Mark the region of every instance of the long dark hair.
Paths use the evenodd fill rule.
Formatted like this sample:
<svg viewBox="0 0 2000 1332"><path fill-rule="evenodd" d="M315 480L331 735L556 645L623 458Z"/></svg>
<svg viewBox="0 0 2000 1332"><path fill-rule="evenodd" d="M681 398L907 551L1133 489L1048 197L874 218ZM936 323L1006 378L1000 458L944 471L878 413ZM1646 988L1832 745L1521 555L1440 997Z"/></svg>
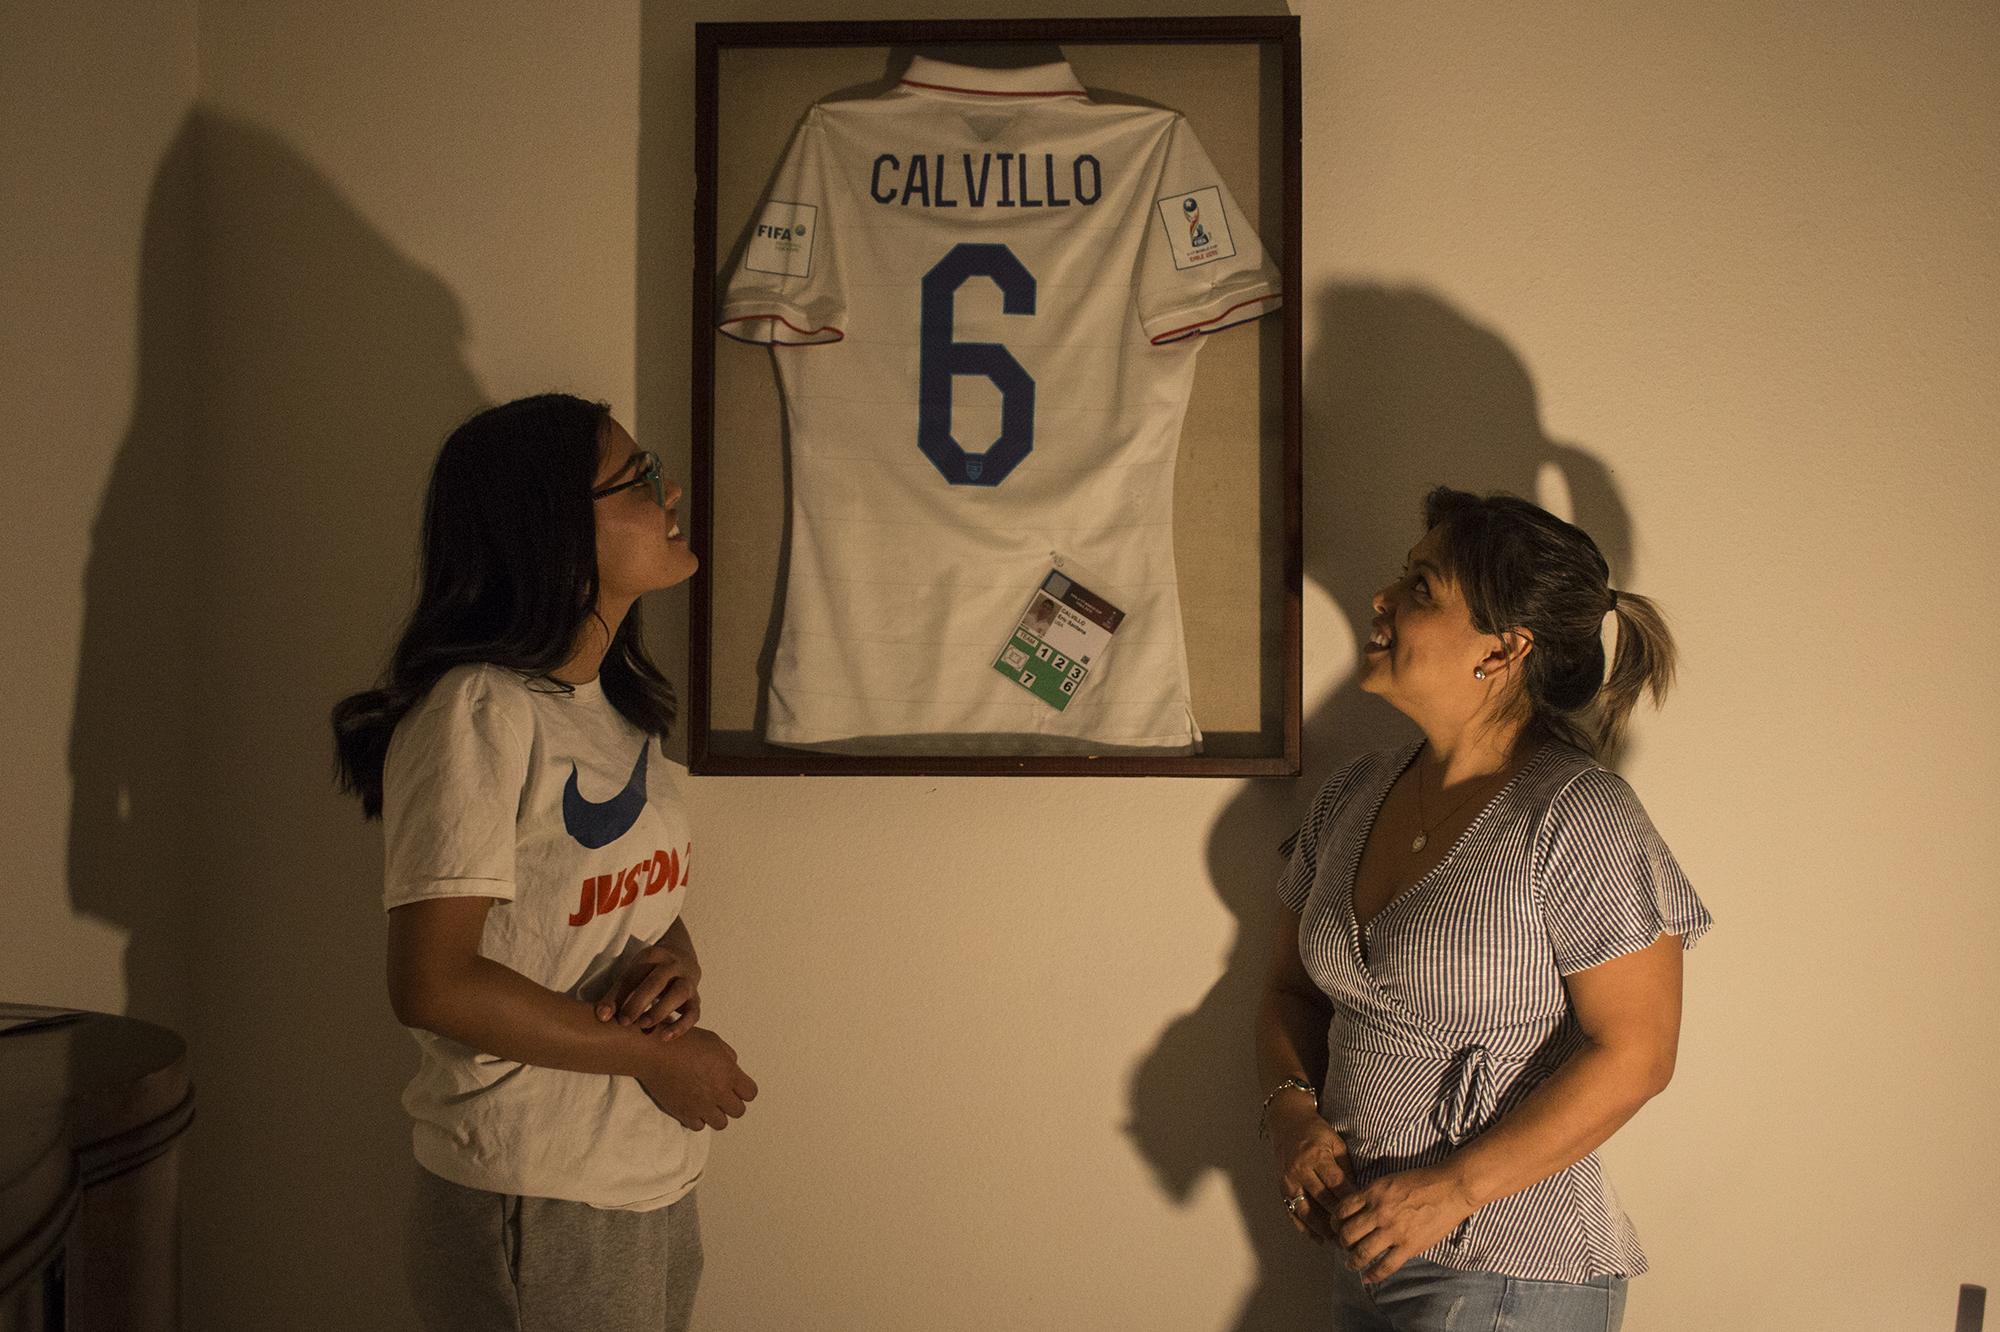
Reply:
<svg viewBox="0 0 2000 1332"><path fill-rule="evenodd" d="M571 687L549 675L570 658L586 620L599 617L593 488L609 406L551 392L480 411L450 433L432 469L424 508L419 596L379 686L344 698L332 710L337 776L342 792L359 796L365 818L380 817L384 762L395 725L449 669L469 663L489 663L519 671L548 692L568 692ZM675 717L674 692L645 651L639 605L634 603L608 647L598 675L607 700L636 727L664 739Z"/></svg>
<svg viewBox="0 0 2000 1332"><path fill-rule="evenodd" d="M1462 588L1475 628L1489 635L1522 628L1533 635L1533 647L1524 660L1523 686L1508 706L1532 726L1602 758L1615 749L1642 693L1650 693L1656 706L1662 702L1675 674L1676 651L1658 606L1647 597L1610 587L1608 563L1588 533L1523 499L1507 494L1476 495L1439 485L1427 495L1422 508L1426 527L1440 529L1440 567ZM1616 616L1616 645L1607 679L1602 629L1606 613Z"/></svg>

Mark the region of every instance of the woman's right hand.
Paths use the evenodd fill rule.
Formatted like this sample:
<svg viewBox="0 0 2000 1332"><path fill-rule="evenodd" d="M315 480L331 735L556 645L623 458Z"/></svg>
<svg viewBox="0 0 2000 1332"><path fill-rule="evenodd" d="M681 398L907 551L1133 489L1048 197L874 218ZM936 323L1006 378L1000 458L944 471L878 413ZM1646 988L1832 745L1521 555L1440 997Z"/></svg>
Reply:
<svg viewBox="0 0 2000 1332"><path fill-rule="evenodd" d="M1293 1224L1318 1243L1336 1240L1337 1202L1352 1189L1352 1161L1344 1140L1320 1114L1311 1097L1301 1091L1287 1090L1272 1102L1267 1122L1285 1199L1305 1195L1306 1202L1289 1210Z"/></svg>
<svg viewBox="0 0 2000 1332"><path fill-rule="evenodd" d="M738 1065L735 1051L714 1032L695 1026L670 1043L658 1043L639 1082L657 1106L690 1130L726 1128L730 1119L741 1117L757 1094L757 1085Z"/></svg>

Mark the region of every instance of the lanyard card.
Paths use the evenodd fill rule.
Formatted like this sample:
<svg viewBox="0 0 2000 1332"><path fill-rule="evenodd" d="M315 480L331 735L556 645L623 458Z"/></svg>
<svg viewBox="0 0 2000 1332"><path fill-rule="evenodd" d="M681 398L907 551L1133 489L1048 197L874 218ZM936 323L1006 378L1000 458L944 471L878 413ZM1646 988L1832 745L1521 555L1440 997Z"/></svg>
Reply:
<svg viewBox="0 0 2000 1332"><path fill-rule="evenodd" d="M1033 594L1005 648L994 663L996 669L1060 712L1084 683L1094 662L1098 662L1125 617L1125 612L1063 573L1060 559Z"/></svg>

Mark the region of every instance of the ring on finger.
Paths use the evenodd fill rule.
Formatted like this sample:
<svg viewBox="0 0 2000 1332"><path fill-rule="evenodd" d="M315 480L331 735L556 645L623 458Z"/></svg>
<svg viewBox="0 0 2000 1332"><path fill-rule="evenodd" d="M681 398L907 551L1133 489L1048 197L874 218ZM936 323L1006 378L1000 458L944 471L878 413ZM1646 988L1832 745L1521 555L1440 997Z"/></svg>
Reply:
<svg viewBox="0 0 2000 1332"><path fill-rule="evenodd" d="M1283 1204L1287 1213L1296 1216L1296 1210L1300 1203L1305 1202L1307 1195L1303 1192L1283 1199Z"/></svg>

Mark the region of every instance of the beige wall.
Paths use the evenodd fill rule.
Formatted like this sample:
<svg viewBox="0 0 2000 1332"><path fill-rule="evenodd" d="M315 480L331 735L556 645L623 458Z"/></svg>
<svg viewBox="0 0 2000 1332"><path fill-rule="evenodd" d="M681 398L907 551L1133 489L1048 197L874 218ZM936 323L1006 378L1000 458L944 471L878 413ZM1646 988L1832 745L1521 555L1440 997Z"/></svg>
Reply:
<svg viewBox="0 0 2000 1332"><path fill-rule="evenodd" d="M0 938L0 997L124 1012L185 1028L191 1016L187 943L189 702L186 580L192 557L189 418L193 324L193 177L184 128L197 92L195 0L85 7L50 1L0 6L0 603L0 709L6 740L0 747L0 892L8 906Z"/></svg>
<svg viewBox="0 0 2000 1332"><path fill-rule="evenodd" d="M1634 1286L1629 1329L1945 1326L1956 1282L2000 1277L1990 1106L2000 1099L1995 713L1987 687L1999 558L1978 510L1993 497L2000 298L1992 254L2000 21L1983 5L1799 8L1707 1L1645 11L1562 5L1305 5L1308 776L1297 783L710 779L688 782L706 867L690 917L708 968L706 1011L766 1089L751 1116L719 1142L702 1196L709 1251L702 1329L1245 1328L1312 1325L1311 1248L1285 1234L1259 1143L1245 1037L1270 917L1271 851L1330 765L1399 730L1348 684L1362 600L1414 536L1414 499L1432 480L1537 491L1604 539L1618 581L1666 604L1687 657L1681 691L1642 726L1625 768L1720 921L1691 962L1680 1074L1607 1153L1657 1268ZM19 121L118 207L46 202L51 228L0 222L5 276L73 271L96 311L19 379L13 354L63 301L7 312L6 652L13 822L4 865L35 941L3 936L9 990L116 1007L122 929L167 949L186 919L202 1104L189 1191L197 1327L252 1328L299 1309L306 1325L404 1327L394 1245L405 1151L395 1096L413 1056L380 995L379 840L328 787L324 709L374 673L408 597L419 487L440 432L473 403L556 385L611 398L642 440L684 468L692 18L836 17L835 4L329 6L211 1L200 6L198 170L198 448L160 426L127 469L144 366L182 356L138 292L149 210L174 216L175 142L195 63L176 9L118 111L37 96ZM79 891L62 773L73 736L118 731L134 697L198 728L184 831L199 871L151 885L187 910L136 925ZM1037 882L1012 853L1025 827L1089 827L1064 882ZM103 510L160 523L78 591ZM105 62L137 40L70 25L71 59ZM661 659L680 660L684 593L652 608ZM59 384L61 457L39 446L47 384ZM8 182L47 174L9 138ZM101 604L114 622L98 651L84 626ZM96 708L62 702L98 678Z"/></svg>
<svg viewBox="0 0 2000 1332"><path fill-rule="evenodd" d="M439 440L476 405L550 387L633 401L637 11L550 6L271 5L260 1L202 7L202 485L216 500L206 512L202 638L215 646L199 711L208 875L197 930L197 975L212 988L199 1027L203 1100L190 1179L196 1327L266 1328L277 1310L323 1310L305 1323L391 1328L409 1325L397 1249L410 1150L398 1098L415 1050L388 1012L383 984L380 835L330 784L329 706L375 677L410 600L423 484Z"/></svg>

